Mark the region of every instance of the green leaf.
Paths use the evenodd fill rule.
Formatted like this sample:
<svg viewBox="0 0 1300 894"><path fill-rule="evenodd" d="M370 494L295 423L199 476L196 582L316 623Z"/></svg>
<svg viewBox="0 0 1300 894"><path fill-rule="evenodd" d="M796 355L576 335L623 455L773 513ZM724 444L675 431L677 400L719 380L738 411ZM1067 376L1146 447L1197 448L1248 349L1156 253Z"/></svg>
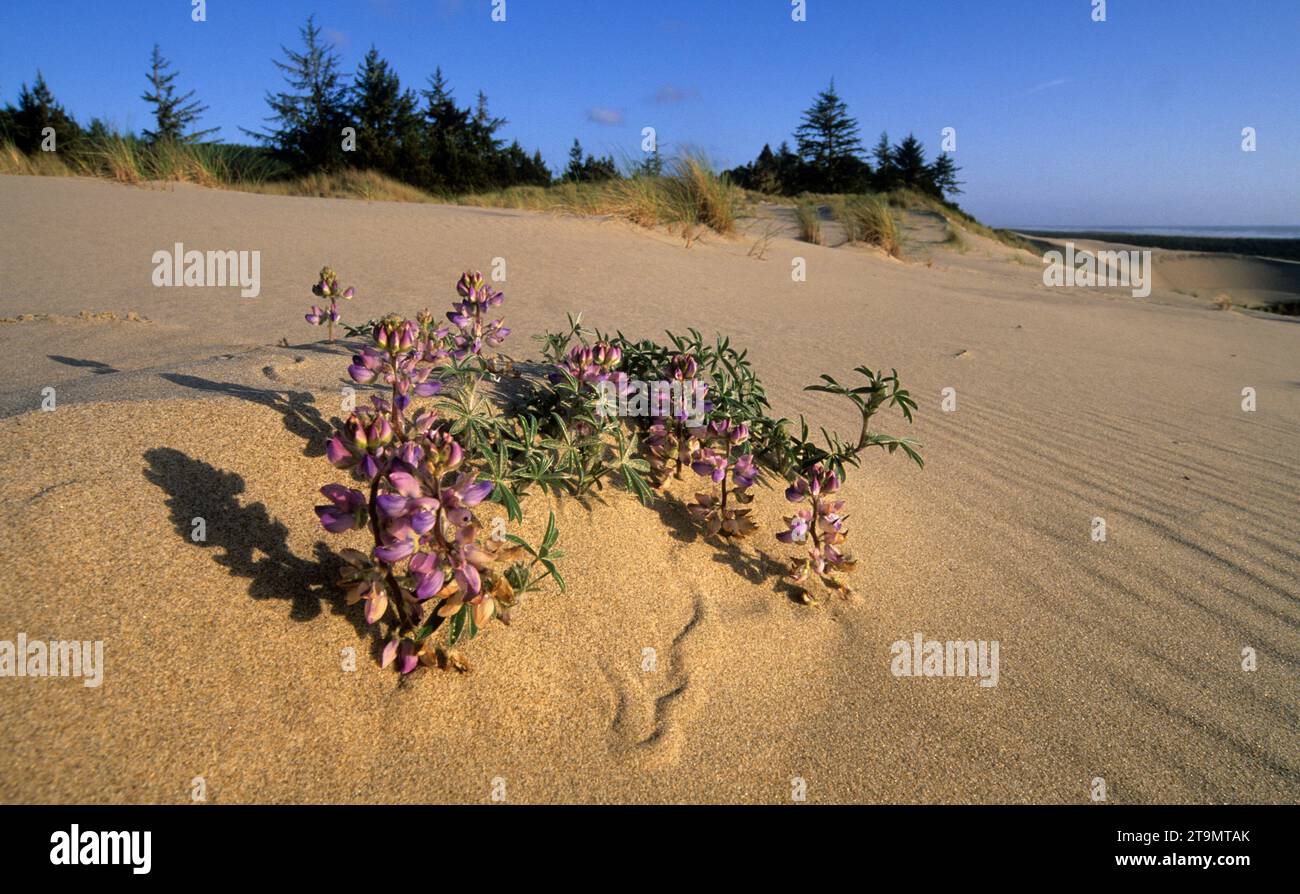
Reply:
<svg viewBox="0 0 1300 894"><path fill-rule="evenodd" d="M506 534L506 539L511 542L527 551L531 555L537 558L538 554L530 544L519 536L512 534Z"/></svg>
<svg viewBox="0 0 1300 894"><path fill-rule="evenodd" d="M558 541L559 533L558 525L557 527L553 511L548 514L548 520L542 543L542 551L549 551L555 544Z"/></svg>
<svg viewBox="0 0 1300 894"><path fill-rule="evenodd" d="M566 583L558 571L554 563L548 559L542 559L541 563L547 570L555 580L560 589L561 593L565 593L567 589Z"/></svg>
<svg viewBox="0 0 1300 894"><path fill-rule="evenodd" d="M523 514L517 498L508 486L498 482L492 494L492 500L505 506L510 521L519 522L523 520Z"/></svg>
<svg viewBox="0 0 1300 894"><path fill-rule="evenodd" d="M449 646L454 646L460 638L464 627L465 621L469 613L469 606L467 603L462 605L459 611L451 618L449 626L448 641Z"/></svg>

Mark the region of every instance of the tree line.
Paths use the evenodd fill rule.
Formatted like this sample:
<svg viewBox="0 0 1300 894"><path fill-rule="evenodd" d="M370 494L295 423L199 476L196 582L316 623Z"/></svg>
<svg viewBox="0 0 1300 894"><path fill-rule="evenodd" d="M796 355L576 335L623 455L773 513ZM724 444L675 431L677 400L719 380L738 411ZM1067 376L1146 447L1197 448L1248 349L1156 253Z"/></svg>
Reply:
<svg viewBox="0 0 1300 894"><path fill-rule="evenodd" d="M593 182L624 177L612 156L594 157L575 138L566 167L556 178L536 150L529 154L515 139L507 143L500 134L507 121L490 113L486 95L480 90L473 105L460 106L439 66L421 91L404 88L394 68L372 46L349 79L339 55L310 16L301 28L299 49L282 48L283 58L274 60L284 79L284 88L265 94L269 112L263 130L243 130L295 176L351 168L377 171L431 193L454 194L566 181ZM831 82L804 114L795 135L797 151L783 141L775 152L766 144L755 160L726 172L736 185L770 194L852 193L910 187L942 199L961 193L956 167L946 153L927 163L923 145L912 134L893 146L884 134L867 159L857 124ZM116 134L97 118L85 128L57 101L38 70L33 86L22 85L16 105L0 106L0 136L27 153L38 152L52 127L60 151L74 151ZM207 106L177 85L178 74L155 44L146 73L147 88L140 97L151 106L153 126L127 138L148 145L163 143L195 144L211 140L218 129L199 127ZM659 176L663 168L657 150L625 175Z"/></svg>
<svg viewBox="0 0 1300 894"><path fill-rule="evenodd" d="M911 133L899 143L892 145L884 132L870 154L870 162L861 142L858 121L852 117L832 81L828 88L820 92L813 105L805 111L794 135L797 148L792 150L788 142L782 142L775 152L766 143L755 160L726 172L741 187L771 194L794 195L801 193L857 193L910 187L943 200L961 193L961 182L955 178L959 169L948 154L941 154L931 163L927 163L923 144Z"/></svg>

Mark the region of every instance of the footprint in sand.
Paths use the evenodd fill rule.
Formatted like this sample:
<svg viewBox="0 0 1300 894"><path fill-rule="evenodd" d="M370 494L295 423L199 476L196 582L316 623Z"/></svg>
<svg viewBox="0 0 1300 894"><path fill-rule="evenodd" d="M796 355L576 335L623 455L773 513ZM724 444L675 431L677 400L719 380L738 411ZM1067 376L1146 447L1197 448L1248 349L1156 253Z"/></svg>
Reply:
<svg viewBox="0 0 1300 894"><path fill-rule="evenodd" d="M630 661L602 668L612 688L614 705L609 734L610 752L621 760L642 767L660 767L677 761L684 738L684 725L702 701L702 691L691 683L684 647L691 635L705 619L704 601L697 593L692 604L692 614L685 624L674 636L667 650L657 649L654 671L644 670L639 662Z"/></svg>

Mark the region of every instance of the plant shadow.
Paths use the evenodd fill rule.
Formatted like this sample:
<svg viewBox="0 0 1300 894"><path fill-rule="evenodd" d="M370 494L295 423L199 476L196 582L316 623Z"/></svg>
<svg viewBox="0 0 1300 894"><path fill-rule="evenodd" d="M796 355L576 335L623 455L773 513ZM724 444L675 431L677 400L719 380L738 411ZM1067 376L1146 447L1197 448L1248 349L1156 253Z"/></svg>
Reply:
<svg viewBox="0 0 1300 894"><path fill-rule="evenodd" d="M684 543L703 542L713 549L712 561L726 566L752 584L764 585L775 579L774 590L794 599L800 590L784 578L785 563L757 545L753 540L733 540L707 536L691 516L686 503L674 494L661 490L656 493L656 499L652 507L673 538Z"/></svg>
<svg viewBox="0 0 1300 894"><path fill-rule="evenodd" d="M214 561L235 576L249 579L249 595L255 599L289 599L291 619L306 622L320 616L323 606L328 606L333 614L346 617L362 640L374 633L364 620L362 605L348 606L334 583L345 562L323 542L316 542L312 559L296 556L288 546L288 527L271 517L263 503L242 504L239 497L247 487L242 475L224 471L173 448L160 447L147 450L143 455L149 467L142 474L167 495L166 501L176 533L187 542L215 551ZM195 519L202 519L206 540L194 541ZM381 646L377 636L370 645L377 658Z"/></svg>
<svg viewBox="0 0 1300 894"><path fill-rule="evenodd" d="M65 365L87 369L92 374L99 375L117 373L119 370L103 362L51 354L47 355L48 359Z"/></svg>
<svg viewBox="0 0 1300 894"><path fill-rule="evenodd" d="M330 421L326 420L314 403L314 396L309 392L256 388L235 383L218 382L186 374L164 373L161 378L188 388L227 395L269 407L282 415L286 429L305 440L303 455L312 457L324 455L326 442L334 430Z"/></svg>

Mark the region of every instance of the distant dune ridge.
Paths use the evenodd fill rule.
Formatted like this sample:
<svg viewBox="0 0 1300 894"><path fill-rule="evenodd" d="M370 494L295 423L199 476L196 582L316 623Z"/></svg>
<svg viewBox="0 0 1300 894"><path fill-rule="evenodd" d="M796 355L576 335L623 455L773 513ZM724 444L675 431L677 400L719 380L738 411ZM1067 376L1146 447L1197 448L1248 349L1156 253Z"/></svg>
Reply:
<svg viewBox="0 0 1300 894"><path fill-rule="evenodd" d="M731 235L684 241L665 229L515 210L258 195L196 188L141 189L82 179L0 176L0 316L25 322L0 327L0 555L5 555L0 640L103 641L102 686L61 678L0 678L0 801L187 802L200 776L209 802L488 802L499 779L509 801L789 802L797 779L811 802L1087 802L1099 776L1114 803L1300 800L1300 647L1300 500L1300 327L1290 318L1215 309L1215 289L1260 298L1288 282L1276 268L1247 260L1158 251L1152 297L1136 301L1123 289L1045 288L1040 258L921 209L897 208L901 258L844 239L829 213L809 242L793 207L762 206ZM777 581L786 549L770 536L788 509L779 485L755 488L760 535L731 550L701 541L682 509L690 481L650 509L615 489L590 504L556 500L569 592L529 597L509 628L495 624L464 649L472 674L421 672L406 685L378 667L369 630L330 585L344 540L323 535L311 510L331 472L322 455L351 345L326 346L302 319L314 274L327 262L358 290L344 320L445 306L460 270L489 267L506 259L512 355L536 356L530 337L580 309L591 326L656 337L665 329L722 330L747 349L779 415L808 414L845 434L854 420L829 397L800 390L820 373L845 374L859 363L896 367L921 405L914 428L927 468L872 455L847 483L857 596L810 607L792 602ZM236 288L153 288L151 255L180 241L197 251L259 250L261 296L241 299ZM998 644L996 686L947 675L894 675L892 645L923 634L927 641ZM546 521L544 498L529 497L526 537ZM82 311L149 322L80 326ZM207 541L191 540L193 518L206 520ZM39 411L46 388L58 395L54 412Z"/></svg>

